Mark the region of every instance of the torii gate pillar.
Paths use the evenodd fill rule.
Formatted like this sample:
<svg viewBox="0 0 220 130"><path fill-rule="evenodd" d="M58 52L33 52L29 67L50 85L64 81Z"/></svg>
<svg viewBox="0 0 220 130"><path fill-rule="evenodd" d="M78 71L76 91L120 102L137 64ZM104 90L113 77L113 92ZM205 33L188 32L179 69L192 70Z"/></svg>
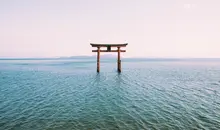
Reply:
<svg viewBox="0 0 220 130"><path fill-rule="evenodd" d="M116 47L118 48L118 61L117 59L118 65L117 63L118 67L117 65L118 71L119 72L121 72L121 65L120 52L120 47Z"/></svg>
<svg viewBox="0 0 220 130"><path fill-rule="evenodd" d="M100 71L100 52L116 52L118 53L117 68L118 72L121 72L121 65L120 52L126 52L126 50L122 50L119 48L123 47L126 47L127 46L127 42L126 44L95 44L91 43L92 48L93 47L97 47L97 50L92 50L92 52L97 52L97 70L98 74ZM107 47L107 50L103 50L99 49L102 47ZM117 50L111 50L112 47L117 47Z"/></svg>

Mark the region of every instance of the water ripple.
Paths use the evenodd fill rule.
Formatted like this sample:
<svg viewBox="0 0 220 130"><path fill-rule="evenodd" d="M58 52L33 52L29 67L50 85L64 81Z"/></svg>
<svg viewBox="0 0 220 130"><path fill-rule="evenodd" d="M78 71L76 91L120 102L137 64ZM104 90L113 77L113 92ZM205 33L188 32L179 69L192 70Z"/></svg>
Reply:
<svg viewBox="0 0 220 130"><path fill-rule="evenodd" d="M219 79L220 75L220 70L219 66L209 66L202 65L192 66L176 64L167 65L166 63L149 63L135 64L129 62L122 73L116 73L115 70L109 69L116 64L110 62L103 65L103 70L98 74L94 71L95 66L81 62L74 64L68 61L56 61L56 63L43 61L43 63L31 63L11 64L8 68L0 69L0 129L8 130L11 129L58 129L135 129L220 129L220 83Z"/></svg>

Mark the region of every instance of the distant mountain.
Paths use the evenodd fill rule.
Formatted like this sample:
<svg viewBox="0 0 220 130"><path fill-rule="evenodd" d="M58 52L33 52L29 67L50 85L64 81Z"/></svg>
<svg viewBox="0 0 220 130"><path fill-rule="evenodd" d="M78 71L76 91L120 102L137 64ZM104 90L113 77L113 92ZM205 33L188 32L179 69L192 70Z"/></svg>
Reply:
<svg viewBox="0 0 220 130"><path fill-rule="evenodd" d="M143 58L133 57L127 58L129 57L125 58L125 57L121 59L126 62L131 62L129 61L133 62L136 61L134 62L145 61L190 61L194 62L194 61L198 62L202 61L200 62L209 62L216 61L220 62L220 58ZM88 59L96 60L97 56L96 53L95 55L89 56L84 55L78 56L63 57L59 57L43 58L1 58L0 56L0 60L52 60L59 59L57 60L68 59L66 60L71 59L83 59L90 60ZM103 60L113 59L117 59L117 55L107 54L105 54L100 56L100 58Z"/></svg>
<svg viewBox="0 0 220 130"><path fill-rule="evenodd" d="M94 55L90 56L77 56L63 57L59 57L59 59L92 59L97 57L97 55ZM101 58L114 58L117 56L115 55L108 54L104 55L101 55Z"/></svg>
<svg viewBox="0 0 220 130"><path fill-rule="evenodd" d="M57 59L81 59L94 58L94 56L71 56L67 57L68 56L64 57L60 57Z"/></svg>

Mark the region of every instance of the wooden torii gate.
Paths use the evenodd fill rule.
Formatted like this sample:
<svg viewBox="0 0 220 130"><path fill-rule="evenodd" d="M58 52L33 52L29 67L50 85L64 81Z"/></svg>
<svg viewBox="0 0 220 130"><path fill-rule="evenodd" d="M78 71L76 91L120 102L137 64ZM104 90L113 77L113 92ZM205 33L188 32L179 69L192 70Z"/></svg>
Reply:
<svg viewBox="0 0 220 130"><path fill-rule="evenodd" d="M118 72L121 72L121 63L120 56L120 52L126 52L126 50L120 50L121 47L126 47L127 45L127 43L123 44L97 44L91 43L89 44L93 47L97 47L97 50L92 50L92 52L97 52L97 72L100 72L100 52L117 52L118 54L118 65L117 63L118 69L117 68ZM107 47L107 50L101 50L101 47ZM111 50L112 47L117 47L117 50Z"/></svg>

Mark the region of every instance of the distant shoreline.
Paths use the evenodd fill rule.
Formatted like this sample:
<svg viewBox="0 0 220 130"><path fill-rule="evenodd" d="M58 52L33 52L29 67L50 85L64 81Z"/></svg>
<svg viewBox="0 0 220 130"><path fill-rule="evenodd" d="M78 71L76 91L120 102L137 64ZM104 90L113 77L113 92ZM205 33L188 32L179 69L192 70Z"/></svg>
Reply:
<svg viewBox="0 0 220 130"><path fill-rule="evenodd" d="M220 61L220 58L137 58L139 57L133 58L129 58L125 57L127 58L121 58L124 59L125 61L129 60L128 61L130 60L137 61ZM86 60L91 59L96 60L96 56L74 56L72 57L66 57L50 58L0 58L0 60L67 60L82 59L82 60L84 59ZM105 57L105 56L101 59L112 60L110 59L114 59L117 57Z"/></svg>

